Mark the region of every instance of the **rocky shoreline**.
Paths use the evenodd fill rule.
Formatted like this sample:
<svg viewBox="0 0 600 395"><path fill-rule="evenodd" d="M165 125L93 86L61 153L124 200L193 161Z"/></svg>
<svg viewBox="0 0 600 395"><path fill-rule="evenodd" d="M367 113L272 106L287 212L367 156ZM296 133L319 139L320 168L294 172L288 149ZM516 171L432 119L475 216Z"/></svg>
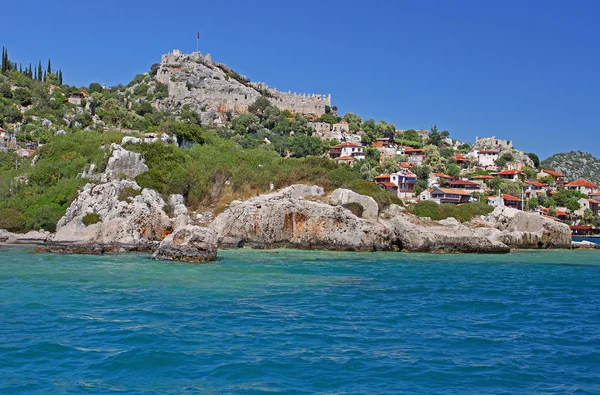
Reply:
<svg viewBox="0 0 600 395"><path fill-rule="evenodd" d="M107 168L95 182L85 185L58 223L56 233L34 231L20 235L0 230L0 243L35 244L38 252L98 254L127 251L152 252L153 259L174 260L189 262L208 262L217 259L217 248L283 248L352 251L442 252L451 253L507 253L514 249L575 248L597 248L588 243L572 243L569 226L536 215L505 207L497 208L487 216L476 217L465 225L452 218L440 221L413 216L396 204L380 208L375 200L346 189L337 189L328 197L320 186L293 185L280 191L254 197L244 201L234 201L206 227L198 226L190 216L183 195L169 195L166 202L159 193L150 189L142 189L135 181L118 179L115 175L124 174L131 178L147 170L142 157L114 144ZM349 207L363 207L359 217Z"/></svg>

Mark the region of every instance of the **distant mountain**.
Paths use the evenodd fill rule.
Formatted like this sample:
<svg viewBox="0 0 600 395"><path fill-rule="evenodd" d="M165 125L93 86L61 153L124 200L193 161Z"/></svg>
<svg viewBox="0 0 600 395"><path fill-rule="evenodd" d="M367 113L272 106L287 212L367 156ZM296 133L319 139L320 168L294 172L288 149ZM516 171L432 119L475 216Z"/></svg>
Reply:
<svg viewBox="0 0 600 395"><path fill-rule="evenodd" d="M572 151L565 153L557 153L546 159L541 162L539 167L542 168L553 170L563 173L569 181L571 181L582 178L593 182L600 185L600 160L589 153L580 151L576 152Z"/></svg>

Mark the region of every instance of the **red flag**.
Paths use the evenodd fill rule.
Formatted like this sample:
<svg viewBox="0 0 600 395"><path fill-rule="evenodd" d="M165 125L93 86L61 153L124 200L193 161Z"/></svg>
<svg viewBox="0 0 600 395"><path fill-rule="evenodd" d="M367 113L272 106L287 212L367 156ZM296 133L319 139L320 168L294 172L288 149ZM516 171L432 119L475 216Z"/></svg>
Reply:
<svg viewBox="0 0 600 395"><path fill-rule="evenodd" d="M200 36L200 32L197 33L197 37L199 40Z"/></svg>

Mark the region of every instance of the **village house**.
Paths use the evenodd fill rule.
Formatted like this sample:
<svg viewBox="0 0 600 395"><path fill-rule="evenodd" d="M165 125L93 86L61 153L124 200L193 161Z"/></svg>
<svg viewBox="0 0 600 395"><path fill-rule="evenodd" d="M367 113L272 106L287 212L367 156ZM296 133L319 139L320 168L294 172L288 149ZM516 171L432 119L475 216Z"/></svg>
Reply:
<svg viewBox="0 0 600 395"><path fill-rule="evenodd" d="M381 154L381 160L388 157L392 158L397 156L396 149L393 142L390 142L390 138L378 138L375 142L371 143L371 147L379 150Z"/></svg>
<svg viewBox="0 0 600 395"><path fill-rule="evenodd" d="M329 123L323 122L307 122L307 127L313 130L315 134L319 137L322 137L329 134L331 129L331 125Z"/></svg>
<svg viewBox="0 0 600 395"><path fill-rule="evenodd" d="M482 191L482 188L480 184L472 181L462 180L451 180L453 181L448 181L448 185L450 188L471 191L471 192L478 191Z"/></svg>
<svg viewBox="0 0 600 395"><path fill-rule="evenodd" d="M345 142L340 144L335 145L330 149L328 154L329 158L333 159L341 157L351 157L355 159L365 159L363 148L361 145L354 143L349 142Z"/></svg>
<svg viewBox="0 0 600 395"><path fill-rule="evenodd" d="M496 167L495 162L498 158L498 151L489 149L482 149L484 150L479 150L477 153L477 158L480 166L481 166L485 168L490 167Z"/></svg>
<svg viewBox="0 0 600 395"><path fill-rule="evenodd" d="M339 134L345 133L349 133L349 126L348 122L344 121L340 121L339 123L333 124L332 131L335 133L341 133Z"/></svg>
<svg viewBox="0 0 600 395"><path fill-rule="evenodd" d="M596 216L600 215L600 200L582 198L577 201L580 204L580 208L578 210L574 211L574 214L578 216L583 216L586 209L590 209L591 210L593 215Z"/></svg>
<svg viewBox="0 0 600 395"><path fill-rule="evenodd" d="M565 221L569 220L569 214L566 208L555 208L556 218L561 221ZM549 208L542 207L539 211L541 215L545 216L550 217L550 210Z"/></svg>
<svg viewBox="0 0 600 395"><path fill-rule="evenodd" d="M537 178L540 179L549 176L553 178L555 185L559 188L563 188L565 183L565 175L561 173L550 170L545 169L541 169L539 173L538 171Z"/></svg>
<svg viewBox="0 0 600 395"><path fill-rule="evenodd" d="M431 200L431 194L434 190L434 188L430 188L421 192L418 197L418 200L421 201Z"/></svg>
<svg viewBox="0 0 600 395"><path fill-rule="evenodd" d="M430 200L435 202L439 204L459 204L471 202L472 198L471 193L467 191L455 189L438 187L433 189Z"/></svg>
<svg viewBox="0 0 600 395"><path fill-rule="evenodd" d="M414 188L417 181L417 175L408 170L401 170L395 173L381 175L376 177L375 181L377 185L393 193L400 198L412 198L414 195Z"/></svg>
<svg viewBox="0 0 600 395"><path fill-rule="evenodd" d="M565 189L566 188L570 190L575 190L587 195L589 195L597 191L599 187L595 184L594 184L589 181L582 179L580 179L569 183L565 185Z"/></svg>
<svg viewBox="0 0 600 395"><path fill-rule="evenodd" d="M505 180L516 181L525 177L525 173L519 170L502 170L502 171L495 173L490 173L493 175Z"/></svg>
<svg viewBox="0 0 600 395"><path fill-rule="evenodd" d="M81 106L83 104L83 100L89 96L87 93L83 92L74 92L69 95L68 102L77 106Z"/></svg>
<svg viewBox="0 0 600 395"><path fill-rule="evenodd" d="M353 168L355 161L356 160L352 157L348 156L342 156L334 159L336 163L341 164L346 164Z"/></svg>
<svg viewBox="0 0 600 395"><path fill-rule="evenodd" d="M461 154L454 154L453 157L453 159L459 167L465 167L469 164L469 160L468 159L465 155Z"/></svg>
<svg viewBox="0 0 600 395"><path fill-rule="evenodd" d="M541 194L546 194L548 190L548 185L542 183L538 181L526 181L525 184L525 196L530 197L536 197Z"/></svg>
<svg viewBox="0 0 600 395"><path fill-rule="evenodd" d="M455 178L449 175L442 173L430 173L428 180L428 186L430 187L439 186L444 182L453 181L456 179Z"/></svg>
<svg viewBox="0 0 600 395"><path fill-rule="evenodd" d="M424 150L420 148L414 148L407 146L400 146L398 150L398 154L406 156L408 161L415 164L420 165L424 158Z"/></svg>
<svg viewBox="0 0 600 395"><path fill-rule="evenodd" d="M488 189L488 182L494 179L494 177L490 175L478 175L472 177L472 180L480 185L480 189L484 190Z"/></svg>
<svg viewBox="0 0 600 395"><path fill-rule="evenodd" d="M494 207L509 207L521 210L523 202L520 198L507 194L500 194L499 196L495 196L487 197L488 204Z"/></svg>

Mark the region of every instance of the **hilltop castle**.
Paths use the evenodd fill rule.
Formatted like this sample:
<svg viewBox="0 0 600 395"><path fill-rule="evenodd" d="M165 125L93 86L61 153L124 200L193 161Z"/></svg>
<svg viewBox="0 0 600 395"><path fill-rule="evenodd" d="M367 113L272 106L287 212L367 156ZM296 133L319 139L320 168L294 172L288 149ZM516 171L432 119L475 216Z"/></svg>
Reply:
<svg viewBox="0 0 600 395"><path fill-rule="evenodd" d="M214 62L210 54L202 55L199 51L191 54L182 54L178 49L173 52L163 55L156 76L156 80L168 86L168 97L161 104L171 107L189 105L197 110L204 111L208 109L220 112L230 111L241 112L247 111L248 106L261 96L266 97L275 106L282 110L288 110L295 113L308 114L319 116L325 113L325 107L331 105L331 95L313 94L299 94L290 92L281 92L260 82L252 82L246 77L238 74L223 64Z"/></svg>

